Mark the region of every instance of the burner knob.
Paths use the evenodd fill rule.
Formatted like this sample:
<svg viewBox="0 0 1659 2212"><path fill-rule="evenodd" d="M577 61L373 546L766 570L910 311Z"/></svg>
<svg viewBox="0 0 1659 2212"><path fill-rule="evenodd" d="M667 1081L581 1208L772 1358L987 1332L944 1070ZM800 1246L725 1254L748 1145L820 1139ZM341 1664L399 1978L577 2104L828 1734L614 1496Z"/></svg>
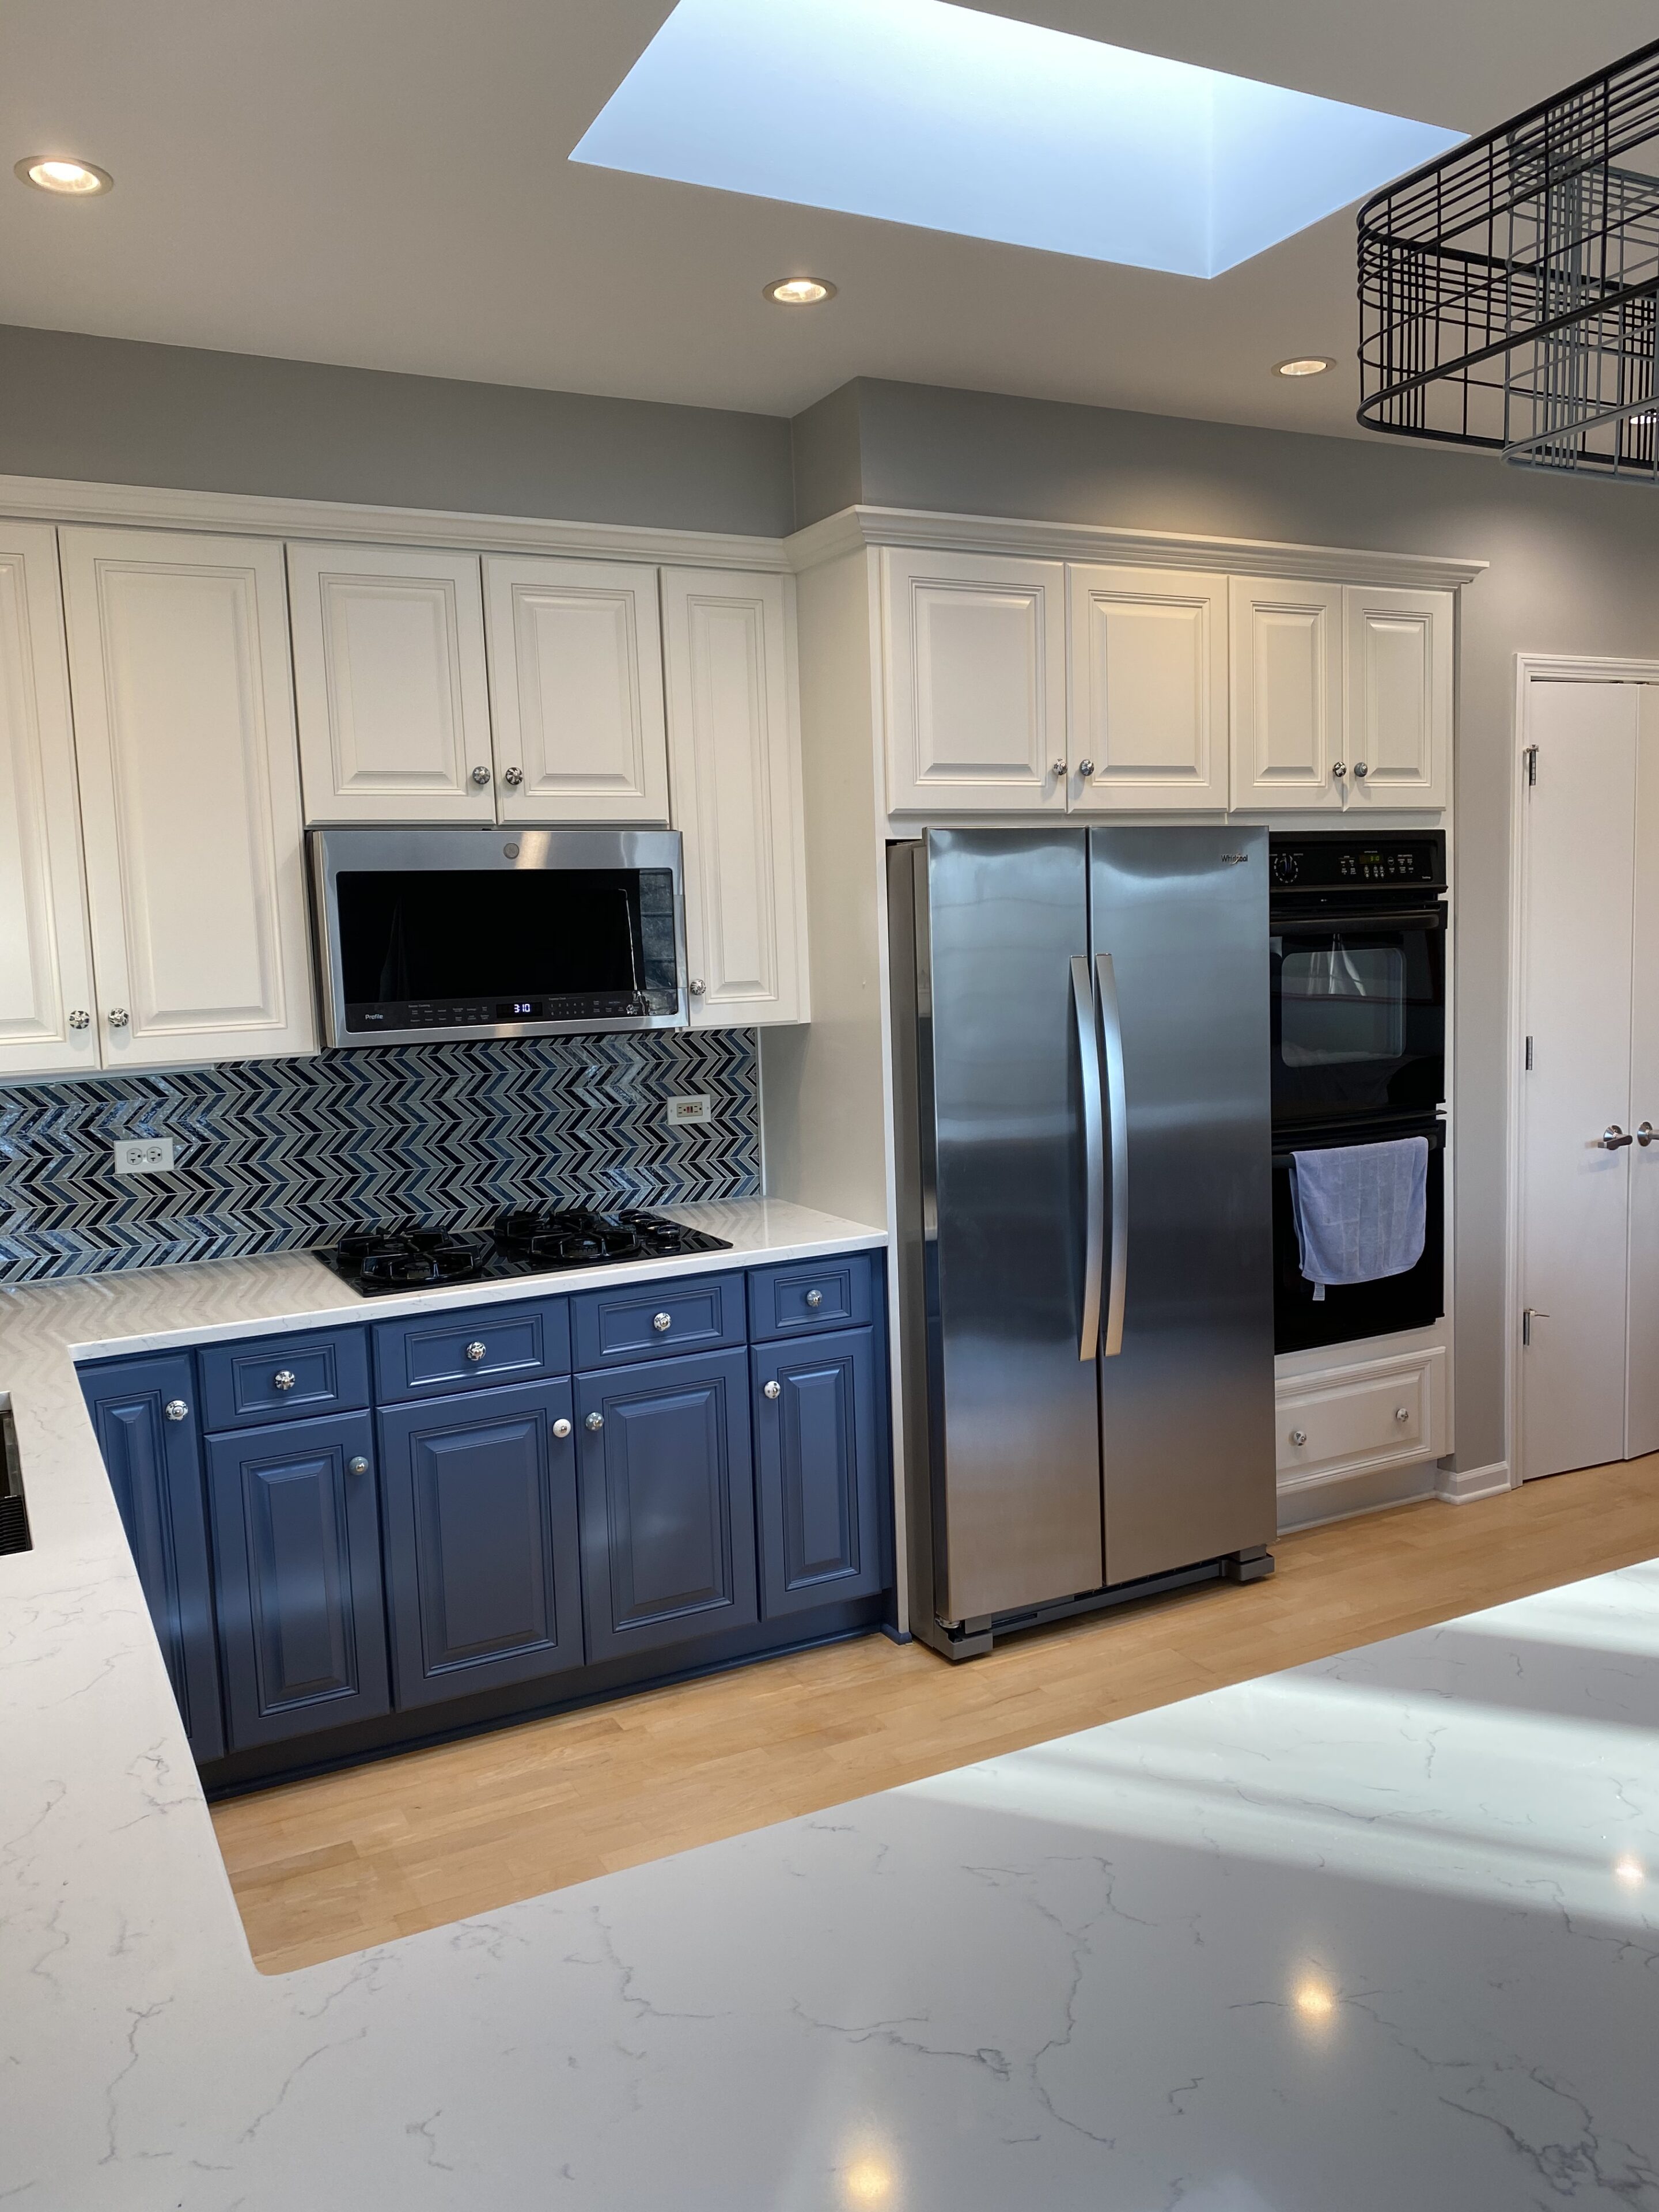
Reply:
<svg viewBox="0 0 1659 2212"><path fill-rule="evenodd" d="M278 1392L286 1393L292 1390L296 1386L297 1377L291 1370L283 1369L276 1371L272 1377L274 1387Z"/></svg>
<svg viewBox="0 0 1659 2212"><path fill-rule="evenodd" d="M465 1346L465 1357L470 1362L477 1363L485 1358L487 1348L483 1341L475 1340Z"/></svg>
<svg viewBox="0 0 1659 2212"><path fill-rule="evenodd" d="M822 1291L815 1288L806 1293L805 1303L808 1307L815 1310L821 1306L823 1300Z"/></svg>
<svg viewBox="0 0 1659 2212"><path fill-rule="evenodd" d="M653 1317L652 1326L654 1331L660 1334L668 1332L672 1327L672 1316L667 1311L658 1311Z"/></svg>
<svg viewBox="0 0 1659 2212"><path fill-rule="evenodd" d="M603 1414L596 1411L586 1415L585 1425L592 1432L597 1432L603 1429L605 1425Z"/></svg>
<svg viewBox="0 0 1659 2212"><path fill-rule="evenodd" d="M781 1386L776 1380L769 1380L763 1387L763 1394L769 1401L775 1401L781 1395Z"/></svg>
<svg viewBox="0 0 1659 2212"><path fill-rule="evenodd" d="M562 1441L569 1437L572 1432L572 1424L569 1419L561 1417L552 1424L552 1432L555 1438Z"/></svg>

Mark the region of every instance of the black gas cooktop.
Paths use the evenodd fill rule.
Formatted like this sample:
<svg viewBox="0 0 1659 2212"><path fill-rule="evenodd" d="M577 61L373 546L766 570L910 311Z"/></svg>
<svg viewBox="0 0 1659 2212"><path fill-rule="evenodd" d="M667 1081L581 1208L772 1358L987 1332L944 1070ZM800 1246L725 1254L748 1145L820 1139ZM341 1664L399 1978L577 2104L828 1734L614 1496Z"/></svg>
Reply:
<svg viewBox="0 0 1659 2212"><path fill-rule="evenodd" d="M572 1268L728 1250L731 1243L640 1209L617 1210L532 1208L505 1212L486 1227L473 1230L382 1229L356 1231L317 1256L365 1296L404 1291L415 1288L536 1275Z"/></svg>

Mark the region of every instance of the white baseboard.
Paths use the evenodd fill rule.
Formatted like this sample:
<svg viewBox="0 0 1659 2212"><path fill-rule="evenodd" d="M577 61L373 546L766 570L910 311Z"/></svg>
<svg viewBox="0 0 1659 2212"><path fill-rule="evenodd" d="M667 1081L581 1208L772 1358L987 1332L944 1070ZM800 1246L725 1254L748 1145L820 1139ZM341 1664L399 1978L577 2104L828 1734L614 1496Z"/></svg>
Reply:
<svg viewBox="0 0 1659 2212"><path fill-rule="evenodd" d="M1441 1469L1438 1474L1434 1494L1443 1501L1456 1504L1466 1504L1507 1492L1512 1487L1509 1462L1504 1461L1480 1467L1460 1470Z"/></svg>

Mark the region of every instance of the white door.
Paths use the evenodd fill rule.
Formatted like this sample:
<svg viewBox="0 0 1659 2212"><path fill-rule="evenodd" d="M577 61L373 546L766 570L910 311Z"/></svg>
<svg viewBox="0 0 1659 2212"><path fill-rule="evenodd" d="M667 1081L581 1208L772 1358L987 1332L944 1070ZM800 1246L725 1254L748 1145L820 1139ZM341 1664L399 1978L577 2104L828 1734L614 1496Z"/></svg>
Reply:
<svg viewBox="0 0 1659 2212"><path fill-rule="evenodd" d="M1659 688L1639 687L1636 840L1637 871L1632 903L1632 1079L1628 1127L1638 1131L1638 1144L1626 1152L1630 1174L1629 1286L1626 1456L1633 1457L1659 1449Z"/></svg>
<svg viewBox="0 0 1659 2212"><path fill-rule="evenodd" d="M1106 815L1127 810L1225 809L1228 804L1228 586L1220 575L1079 565L1069 568L1067 642L1072 812Z"/></svg>
<svg viewBox="0 0 1659 2212"><path fill-rule="evenodd" d="M1521 1077L1521 1302L1526 1315L1522 1352L1522 1474L1528 1479L1625 1456L1630 1205L1633 1146L1608 1149L1602 1140L1609 1128L1629 1131L1632 1091L1632 902L1636 877L1636 794L1642 687L1618 683L1531 683L1527 689L1526 742L1537 749L1535 780L1525 793L1523 1029L1530 1039L1531 1068Z"/></svg>
<svg viewBox="0 0 1659 2212"><path fill-rule="evenodd" d="M297 749L292 705L282 548L269 541L138 531L64 529L61 547L93 940L105 1065L155 1065L312 1051L315 1035L307 939Z"/></svg>
<svg viewBox="0 0 1659 2212"><path fill-rule="evenodd" d="M1335 811L1343 805L1347 765L1343 752L1343 592L1339 585L1237 576L1231 580L1231 806L1242 811Z"/></svg>
<svg viewBox="0 0 1659 2212"><path fill-rule="evenodd" d="M295 677L306 815L307 822L494 822L495 811L478 557L398 547L295 544L288 546Z"/></svg>
<svg viewBox="0 0 1659 2212"><path fill-rule="evenodd" d="M1378 807L1443 809L1448 801L1453 691L1453 633L1455 595L1449 592L1395 587L1349 586L1344 591L1347 704L1345 740L1350 802Z"/></svg>
<svg viewBox="0 0 1659 2212"><path fill-rule="evenodd" d="M890 810L894 813L1064 811L1066 796L1064 570L1060 562L967 554L927 553L887 549L882 553L884 689Z"/></svg>
<svg viewBox="0 0 1659 2212"><path fill-rule="evenodd" d="M70 1071L99 1066L99 1046L82 874L81 836L55 532L49 526L0 522L0 1075Z"/></svg>
<svg viewBox="0 0 1659 2212"><path fill-rule="evenodd" d="M798 730L792 693L786 580L779 576L695 570L665 570L662 577L673 821L684 838L686 938L694 1027L797 1021L806 1018L805 882Z"/></svg>
<svg viewBox="0 0 1659 2212"><path fill-rule="evenodd" d="M665 823L669 805L657 571L653 568L528 557L485 560L485 601L500 817L504 822Z"/></svg>

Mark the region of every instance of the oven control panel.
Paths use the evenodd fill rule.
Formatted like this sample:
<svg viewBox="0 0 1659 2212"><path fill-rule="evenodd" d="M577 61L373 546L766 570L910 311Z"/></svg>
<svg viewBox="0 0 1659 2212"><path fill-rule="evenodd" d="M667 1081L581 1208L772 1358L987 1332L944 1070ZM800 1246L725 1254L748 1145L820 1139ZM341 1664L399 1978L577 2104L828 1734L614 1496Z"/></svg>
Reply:
<svg viewBox="0 0 1659 2212"><path fill-rule="evenodd" d="M1288 833L1270 836L1270 878L1274 890L1324 891L1384 887L1437 891L1446 887L1444 834L1385 833L1362 837L1340 833Z"/></svg>

